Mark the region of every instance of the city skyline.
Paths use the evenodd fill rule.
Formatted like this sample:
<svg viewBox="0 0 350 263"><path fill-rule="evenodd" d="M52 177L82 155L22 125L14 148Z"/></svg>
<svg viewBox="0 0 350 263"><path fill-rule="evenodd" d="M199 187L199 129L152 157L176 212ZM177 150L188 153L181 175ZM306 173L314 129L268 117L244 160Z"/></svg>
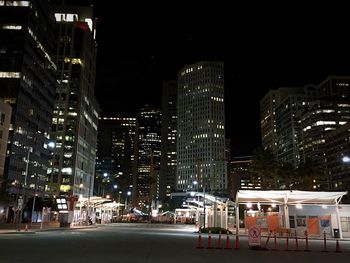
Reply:
<svg viewBox="0 0 350 263"><path fill-rule="evenodd" d="M119 13L120 17L115 17L113 6L103 6L103 3L96 3L97 17L97 32L98 49L96 95L101 105L102 115L120 115L124 113L134 113L145 104L150 104L155 107L160 107L162 80L176 79L178 71L184 66L204 60L224 61L225 65L225 97L227 137L232 139L232 156L249 155L253 149L260 145L259 103L268 90L283 87L301 87L307 84L318 84L329 75L347 75L350 67L350 53L346 48L350 41L342 37L346 25L346 18L338 14L331 14L325 17L320 14L301 14L295 15L281 13L266 19L261 15L251 16L236 15L229 24L227 15L213 15L213 22L200 20L202 24L187 28L183 26L184 22L170 26L166 29L155 26L158 16L153 16L151 12L147 20L144 14L137 18L144 22L136 25L127 22L133 20ZM162 18L163 25L170 25L173 14ZM112 42L109 38L110 32L115 32L116 40ZM200 15L194 15L191 21L195 20ZM106 92L113 95L106 98ZM184 14L184 20L188 17Z"/></svg>

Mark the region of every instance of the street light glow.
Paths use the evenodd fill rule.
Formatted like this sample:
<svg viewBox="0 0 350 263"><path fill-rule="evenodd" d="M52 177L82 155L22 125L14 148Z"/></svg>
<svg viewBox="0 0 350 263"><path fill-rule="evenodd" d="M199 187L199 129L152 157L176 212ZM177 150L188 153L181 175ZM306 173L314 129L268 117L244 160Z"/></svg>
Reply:
<svg viewBox="0 0 350 263"><path fill-rule="evenodd" d="M344 156L342 159L343 162L346 163L350 162L350 157L348 156Z"/></svg>

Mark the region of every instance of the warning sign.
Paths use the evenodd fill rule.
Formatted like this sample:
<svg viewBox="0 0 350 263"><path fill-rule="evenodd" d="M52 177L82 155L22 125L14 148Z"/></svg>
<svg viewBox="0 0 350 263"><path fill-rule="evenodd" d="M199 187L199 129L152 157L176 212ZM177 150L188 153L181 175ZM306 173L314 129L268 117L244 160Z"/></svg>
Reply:
<svg viewBox="0 0 350 263"><path fill-rule="evenodd" d="M253 226L249 228L248 234L248 238L249 246L261 246L261 232L260 227L256 226Z"/></svg>

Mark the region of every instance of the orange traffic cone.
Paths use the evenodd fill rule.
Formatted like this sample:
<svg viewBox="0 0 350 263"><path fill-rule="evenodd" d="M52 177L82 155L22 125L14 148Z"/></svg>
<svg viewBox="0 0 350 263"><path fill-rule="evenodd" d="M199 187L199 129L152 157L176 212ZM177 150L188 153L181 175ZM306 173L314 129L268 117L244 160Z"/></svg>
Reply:
<svg viewBox="0 0 350 263"><path fill-rule="evenodd" d="M207 249L212 249L211 240L211 231L209 227L208 236L208 244Z"/></svg>
<svg viewBox="0 0 350 263"><path fill-rule="evenodd" d="M236 231L236 236L235 249L239 249L239 230L237 226Z"/></svg>
<svg viewBox="0 0 350 263"><path fill-rule="evenodd" d="M227 232L226 245L225 249L231 249L230 242L230 237L229 239L230 232L229 234L229 229L227 229Z"/></svg>
<svg viewBox="0 0 350 263"><path fill-rule="evenodd" d="M220 229L219 234L218 241L216 249L222 249L221 244L221 231Z"/></svg>
<svg viewBox="0 0 350 263"><path fill-rule="evenodd" d="M202 244L201 229L199 226L199 231L198 232L199 236L198 234L198 239L197 248L203 248Z"/></svg>
<svg viewBox="0 0 350 263"><path fill-rule="evenodd" d="M336 242L336 248L335 252L337 253L341 253L342 252L340 248L340 246L338 240Z"/></svg>

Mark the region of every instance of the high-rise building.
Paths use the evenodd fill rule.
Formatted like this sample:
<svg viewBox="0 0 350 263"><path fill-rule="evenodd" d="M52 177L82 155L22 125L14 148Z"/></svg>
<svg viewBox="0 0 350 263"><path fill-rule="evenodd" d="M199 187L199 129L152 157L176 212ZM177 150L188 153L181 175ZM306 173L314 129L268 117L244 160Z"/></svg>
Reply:
<svg viewBox="0 0 350 263"><path fill-rule="evenodd" d="M329 182L330 190L335 191L348 191L348 194L344 197L342 201L350 202L350 176L349 178L350 170L350 123L348 123L325 135L325 160L327 175Z"/></svg>
<svg viewBox="0 0 350 263"><path fill-rule="evenodd" d="M12 107L11 123L4 174L7 180L7 192L18 198L23 193L26 199L35 194L43 197L45 188L49 155L48 142L51 125L56 86L57 81L55 77L57 66L54 60L54 19L49 13L48 0L32 0L30 1L0 1L0 97L5 103L9 103Z"/></svg>
<svg viewBox="0 0 350 263"><path fill-rule="evenodd" d="M95 192L98 196L110 195L114 197L118 197L123 196L123 201L127 192L132 189L133 179L133 175L132 166L134 162L134 150L135 136L136 118L128 117L102 117L99 121L97 159L96 163Z"/></svg>
<svg viewBox="0 0 350 263"><path fill-rule="evenodd" d="M276 109L276 124L277 146L277 158L278 162L285 163L291 163L294 167L298 167L300 159L299 148L298 150L299 132L298 114L305 109L306 109L308 101L303 89L297 89L298 92L289 95L284 98L280 103Z"/></svg>
<svg viewBox="0 0 350 263"><path fill-rule="evenodd" d="M299 139L299 147L301 160L312 159L321 165L324 165L325 143L325 135L330 132L347 123L350 119L350 100L335 100L315 100L310 102L307 110L301 113L299 117L300 134Z"/></svg>
<svg viewBox="0 0 350 263"><path fill-rule="evenodd" d="M177 125L177 81L164 81L162 91L162 111L161 144L161 157L160 180L160 197L163 202L173 192L175 192L176 178L176 158L177 160L176 151Z"/></svg>
<svg viewBox="0 0 350 263"><path fill-rule="evenodd" d="M160 198L159 193L159 177L161 153L161 113L159 109L155 109L151 107L147 106L139 111L136 122L135 143L135 158L133 176L133 193L131 197L134 206L144 211L150 211L152 206L155 207Z"/></svg>
<svg viewBox="0 0 350 263"><path fill-rule="evenodd" d="M56 142L51 166L48 172L49 176L49 191L53 194L58 195L87 197L92 195L94 181L99 107L94 95L96 56L96 43L94 37L95 32L93 10L89 3L83 6L74 4L78 1L69 1L56 0L52 2L58 30L56 38L57 42L56 60L58 71L56 98L52 123L52 139Z"/></svg>
<svg viewBox="0 0 350 263"><path fill-rule="evenodd" d="M224 66L222 62L218 62L202 61L185 67L178 72L178 127L177 156L177 191L184 191L195 189L194 182L198 182L197 187L213 193L221 193L227 190L227 163L225 157L225 123L224 100Z"/></svg>
<svg viewBox="0 0 350 263"><path fill-rule="evenodd" d="M249 167L251 166L252 160L252 156L238 156L233 158L233 160L229 162L228 177L228 189L229 197L234 201L237 191L241 189L246 190L257 190L261 189L261 180L249 171Z"/></svg>
<svg viewBox="0 0 350 263"><path fill-rule="evenodd" d="M282 101L284 99L288 96L296 93L300 93L301 88L289 87L282 87L276 90L271 90L261 99L260 104L260 115L261 133L262 145L265 150L270 150L275 157L277 157L278 148L277 141L276 115L276 110ZM309 88L306 90L310 90Z"/></svg>

